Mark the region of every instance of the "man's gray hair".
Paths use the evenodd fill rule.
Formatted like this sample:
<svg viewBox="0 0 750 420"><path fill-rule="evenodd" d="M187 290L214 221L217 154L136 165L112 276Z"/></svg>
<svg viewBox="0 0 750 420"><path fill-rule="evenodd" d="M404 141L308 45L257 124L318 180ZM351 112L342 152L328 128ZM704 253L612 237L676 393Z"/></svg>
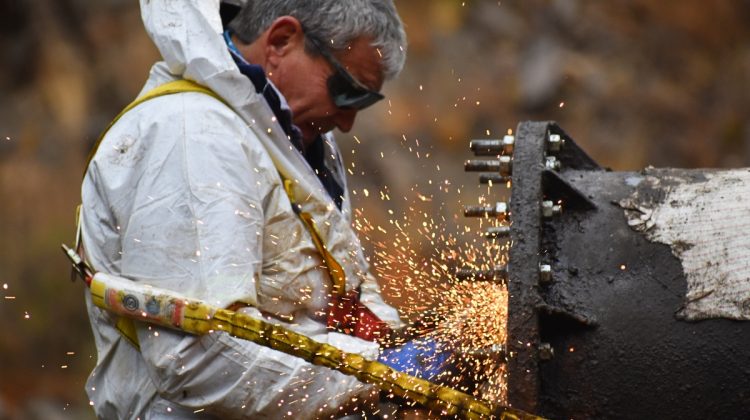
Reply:
<svg viewBox="0 0 750 420"><path fill-rule="evenodd" d="M363 36L372 38L372 45L377 48L382 58L383 72L386 79L394 78L403 67L406 55L406 38L401 19L398 15L392 0L248 0L236 17L230 22L229 27L236 36L245 43L252 43L280 16L292 16L299 20L307 35L316 39L336 51L344 50L355 38ZM315 50L308 42L305 47L307 51L315 54Z"/></svg>

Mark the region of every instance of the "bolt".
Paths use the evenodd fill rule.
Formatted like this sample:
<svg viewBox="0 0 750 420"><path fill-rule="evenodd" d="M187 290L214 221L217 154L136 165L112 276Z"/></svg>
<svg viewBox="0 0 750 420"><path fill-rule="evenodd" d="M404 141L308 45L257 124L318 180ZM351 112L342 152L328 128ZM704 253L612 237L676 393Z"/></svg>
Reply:
<svg viewBox="0 0 750 420"><path fill-rule="evenodd" d="M505 135L502 141L503 150L504 154L509 155L513 154L515 141L514 136L510 135Z"/></svg>
<svg viewBox="0 0 750 420"><path fill-rule="evenodd" d="M512 173L512 160L510 156L500 156L498 160L499 164L499 174L505 176L510 176Z"/></svg>
<svg viewBox="0 0 750 420"><path fill-rule="evenodd" d="M494 205L484 206L464 206L464 217L494 217L502 220L506 220L508 215L508 207L507 203L503 202L498 202Z"/></svg>
<svg viewBox="0 0 750 420"><path fill-rule="evenodd" d="M493 345L482 347L475 347L458 349L458 352L464 355L474 358L478 358L496 363L505 363L507 358L507 351L504 345L496 344L491 344Z"/></svg>
<svg viewBox="0 0 750 420"><path fill-rule="evenodd" d="M547 264L540 264L539 269L539 276L540 274L539 280L540 284L549 284L551 283L553 279L552 274L552 270L551 265Z"/></svg>
<svg viewBox="0 0 750 420"><path fill-rule="evenodd" d="M497 139L477 139L471 140L469 146L476 156L496 156L502 154L502 141Z"/></svg>
<svg viewBox="0 0 750 420"><path fill-rule="evenodd" d="M540 343L538 347L538 351L539 359L545 361L551 360L554 356L554 350L550 343L542 342L544 343Z"/></svg>
<svg viewBox="0 0 750 420"><path fill-rule="evenodd" d="M546 218L550 218L557 215L561 214L561 206L553 203L555 202L548 200L542 201L542 216Z"/></svg>
<svg viewBox="0 0 750 420"><path fill-rule="evenodd" d="M551 153L555 153L559 152L564 144L564 139L558 134L549 134L547 141L547 150Z"/></svg>
<svg viewBox="0 0 750 420"><path fill-rule="evenodd" d="M470 172L495 172L499 171L499 161L495 160L475 160L465 160L464 167L465 171Z"/></svg>
<svg viewBox="0 0 750 420"><path fill-rule="evenodd" d="M513 153L514 137L507 134L502 140L496 139L476 139L471 141L469 146L476 156L497 156L502 154L509 155Z"/></svg>
<svg viewBox="0 0 750 420"><path fill-rule="evenodd" d="M510 234L510 226L496 226L494 227L489 227L485 232L485 238L490 239L507 238Z"/></svg>
<svg viewBox="0 0 750 420"><path fill-rule="evenodd" d="M561 167L560 161L555 157L553 156L546 156L545 159L545 168L549 170L552 170L559 171Z"/></svg>
<svg viewBox="0 0 750 420"><path fill-rule="evenodd" d="M494 172L499 174L502 176L510 176L513 169L513 160L508 156L498 156L497 160L487 160L475 159L464 161L464 170L467 172Z"/></svg>
<svg viewBox="0 0 750 420"><path fill-rule="evenodd" d="M510 176L504 176L499 174L491 173L484 173L479 175L479 184L489 184L490 182L494 185L495 184L505 184L511 180Z"/></svg>
<svg viewBox="0 0 750 420"><path fill-rule="evenodd" d="M510 175L510 166L511 158L508 156L499 156L497 160L467 160L464 165L465 171L470 172L491 172L500 174L505 176Z"/></svg>
<svg viewBox="0 0 750 420"><path fill-rule="evenodd" d="M512 160L510 156L499 156L497 160L467 160L464 164L465 171L470 172L493 172L498 173L503 176L510 176L512 171Z"/></svg>
<svg viewBox="0 0 750 420"><path fill-rule="evenodd" d="M460 281L465 281L469 280L474 281L490 281L505 284L507 281L507 267L504 265L498 265L488 270L479 270L468 268L461 268L456 270L455 275L456 279Z"/></svg>

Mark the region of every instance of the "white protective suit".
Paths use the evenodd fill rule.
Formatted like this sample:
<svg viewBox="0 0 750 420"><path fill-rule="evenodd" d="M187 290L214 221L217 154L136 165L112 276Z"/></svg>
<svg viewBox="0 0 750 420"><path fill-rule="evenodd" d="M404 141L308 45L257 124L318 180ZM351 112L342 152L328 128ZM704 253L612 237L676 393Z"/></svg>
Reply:
<svg viewBox="0 0 750 420"><path fill-rule="evenodd" d="M242 310L256 317L262 312L275 315L272 320L315 339L370 358L378 356L377 344L326 330L319 314L325 310L331 282L310 236L291 207L278 172L294 182L295 197L304 210L312 214L330 251L346 270L347 291L360 286L363 303L391 326L401 326L397 312L382 301L377 283L370 274L358 240L351 227L348 195L340 212L302 155L292 146L265 101L237 69L222 38L218 0L140 1L145 27L165 60L154 65L142 94L156 86L180 78L191 79L212 89L232 107L201 93L180 93L151 99L125 114L108 132L88 168L82 188L81 234L86 256L95 269L191 296L223 308L240 301L252 306ZM100 419L213 418L307 418L332 415L353 398L372 398L373 388L340 373L312 365L294 357L219 332L197 337L136 322L141 352L124 339L114 327L114 317L94 306L86 297L98 353L98 362L85 387ZM327 165L343 179L344 173L339 153L331 136L327 136Z"/></svg>

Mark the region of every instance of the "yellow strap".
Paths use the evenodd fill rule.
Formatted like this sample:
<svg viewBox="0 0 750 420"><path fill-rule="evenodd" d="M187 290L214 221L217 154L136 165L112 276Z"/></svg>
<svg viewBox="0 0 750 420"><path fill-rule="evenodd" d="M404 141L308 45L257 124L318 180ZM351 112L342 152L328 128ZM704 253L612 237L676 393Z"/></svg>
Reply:
<svg viewBox="0 0 750 420"><path fill-rule="evenodd" d="M140 346L134 322L131 318L121 316L117 319L115 327L120 332L123 337L127 339L130 344L140 351Z"/></svg>
<svg viewBox="0 0 750 420"><path fill-rule="evenodd" d="M80 251L81 239L81 224L80 226L81 221L80 216L81 212L82 204L78 204L76 207L75 212L76 234L75 241L75 245L74 249L77 251Z"/></svg>
<svg viewBox="0 0 750 420"><path fill-rule="evenodd" d="M330 252L325 245L320 232L311 214L307 212L303 212L295 199L293 188L293 181L288 179L284 179L284 187L288 197L293 207L304 224L310 234L316 248L321 255L331 278L333 285L333 293L342 297L345 293L346 280L345 273L342 267Z"/></svg>

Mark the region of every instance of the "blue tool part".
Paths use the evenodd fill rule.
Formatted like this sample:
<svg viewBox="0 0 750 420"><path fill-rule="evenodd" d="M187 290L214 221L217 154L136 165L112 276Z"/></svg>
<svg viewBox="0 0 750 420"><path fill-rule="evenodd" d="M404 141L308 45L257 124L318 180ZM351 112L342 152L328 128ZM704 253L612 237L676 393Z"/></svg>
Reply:
<svg viewBox="0 0 750 420"><path fill-rule="evenodd" d="M408 342L401 346L393 348L384 349L379 356L378 361L404 373L422 378L431 381L438 379L440 374L444 372L450 368L448 361L450 354L445 345L428 338L418 338Z"/></svg>

